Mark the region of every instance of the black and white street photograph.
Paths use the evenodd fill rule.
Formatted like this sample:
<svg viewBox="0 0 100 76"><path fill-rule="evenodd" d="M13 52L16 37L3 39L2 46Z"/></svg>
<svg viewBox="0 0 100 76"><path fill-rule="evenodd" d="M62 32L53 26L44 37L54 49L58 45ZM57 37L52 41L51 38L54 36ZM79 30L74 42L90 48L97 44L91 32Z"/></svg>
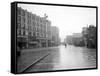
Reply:
<svg viewBox="0 0 100 76"><path fill-rule="evenodd" d="M96 12L96 8L88 7L66 6L51 5L35 4L30 4L18 3L17 6L17 16L16 35L17 33L16 40L16 49L17 63L16 61L17 67L17 73L45 72L50 71L64 70L87 69L97 68L97 33Z"/></svg>

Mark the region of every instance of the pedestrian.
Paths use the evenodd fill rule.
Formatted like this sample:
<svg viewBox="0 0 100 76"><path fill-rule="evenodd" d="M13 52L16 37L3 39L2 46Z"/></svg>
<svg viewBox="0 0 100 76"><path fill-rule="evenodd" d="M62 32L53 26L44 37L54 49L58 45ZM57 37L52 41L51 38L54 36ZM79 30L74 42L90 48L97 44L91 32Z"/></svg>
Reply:
<svg viewBox="0 0 100 76"><path fill-rule="evenodd" d="M65 43L65 48L67 46Z"/></svg>

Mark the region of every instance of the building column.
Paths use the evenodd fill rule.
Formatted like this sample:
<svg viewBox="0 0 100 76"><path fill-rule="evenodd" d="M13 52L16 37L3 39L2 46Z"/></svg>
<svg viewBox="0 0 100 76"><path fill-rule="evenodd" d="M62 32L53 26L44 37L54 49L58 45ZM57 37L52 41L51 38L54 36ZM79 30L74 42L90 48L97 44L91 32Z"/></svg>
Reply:
<svg viewBox="0 0 100 76"><path fill-rule="evenodd" d="M46 40L46 47L48 47L48 40Z"/></svg>
<svg viewBox="0 0 100 76"><path fill-rule="evenodd" d="M42 43L40 38L39 43L39 47L41 47Z"/></svg>

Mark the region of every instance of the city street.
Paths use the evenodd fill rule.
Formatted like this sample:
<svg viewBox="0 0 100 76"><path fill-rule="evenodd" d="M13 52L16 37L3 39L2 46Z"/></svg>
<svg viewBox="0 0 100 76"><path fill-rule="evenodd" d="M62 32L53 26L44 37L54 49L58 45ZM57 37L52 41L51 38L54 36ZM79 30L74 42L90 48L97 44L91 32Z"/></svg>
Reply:
<svg viewBox="0 0 100 76"><path fill-rule="evenodd" d="M69 45L66 47L62 45L57 47L51 47L53 48L49 49L49 52L50 54L42 60L36 64L32 66L30 66L32 67L28 69L24 72L28 72L43 71L58 70L63 70L67 69L65 70L72 69L78 69L91 68L95 68L96 66L96 49L89 49L85 47L78 47L71 45Z"/></svg>

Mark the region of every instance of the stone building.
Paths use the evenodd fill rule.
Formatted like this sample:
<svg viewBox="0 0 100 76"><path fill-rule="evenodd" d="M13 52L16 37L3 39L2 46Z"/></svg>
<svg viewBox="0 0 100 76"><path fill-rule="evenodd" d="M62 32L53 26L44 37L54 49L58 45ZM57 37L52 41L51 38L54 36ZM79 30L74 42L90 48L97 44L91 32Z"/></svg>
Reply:
<svg viewBox="0 0 100 76"><path fill-rule="evenodd" d="M52 43L53 41L57 43L55 44L59 44L56 42L58 41L59 33L58 29L56 28L54 29L51 25L51 21L47 19L46 15L43 16L45 17L41 17L37 15L27 11L28 10L25 10L20 7L18 7L17 10L17 46L21 48L30 48L43 47L47 47L52 46ZM53 36L55 39L54 41L52 38Z"/></svg>
<svg viewBox="0 0 100 76"><path fill-rule="evenodd" d="M52 26L52 30L51 28L52 32L52 45L57 46L60 44L59 31L59 30L56 26Z"/></svg>
<svg viewBox="0 0 100 76"><path fill-rule="evenodd" d="M96 48L97 46L97 38L96 40L97 36L96 32L97 34L96 29L97 29L94 25L90 25L86 27L83 27L82 32L84 40L85 46L89 48Z"/></svg>
<svg viewBox="0 0 100 76"><path fill-rule="evenodd" d="M79 46L83 46L84 45L83 42L83 38L81 33L74 33L71 35L66 36L65 42L68 44L73 45Z"/></svg>

